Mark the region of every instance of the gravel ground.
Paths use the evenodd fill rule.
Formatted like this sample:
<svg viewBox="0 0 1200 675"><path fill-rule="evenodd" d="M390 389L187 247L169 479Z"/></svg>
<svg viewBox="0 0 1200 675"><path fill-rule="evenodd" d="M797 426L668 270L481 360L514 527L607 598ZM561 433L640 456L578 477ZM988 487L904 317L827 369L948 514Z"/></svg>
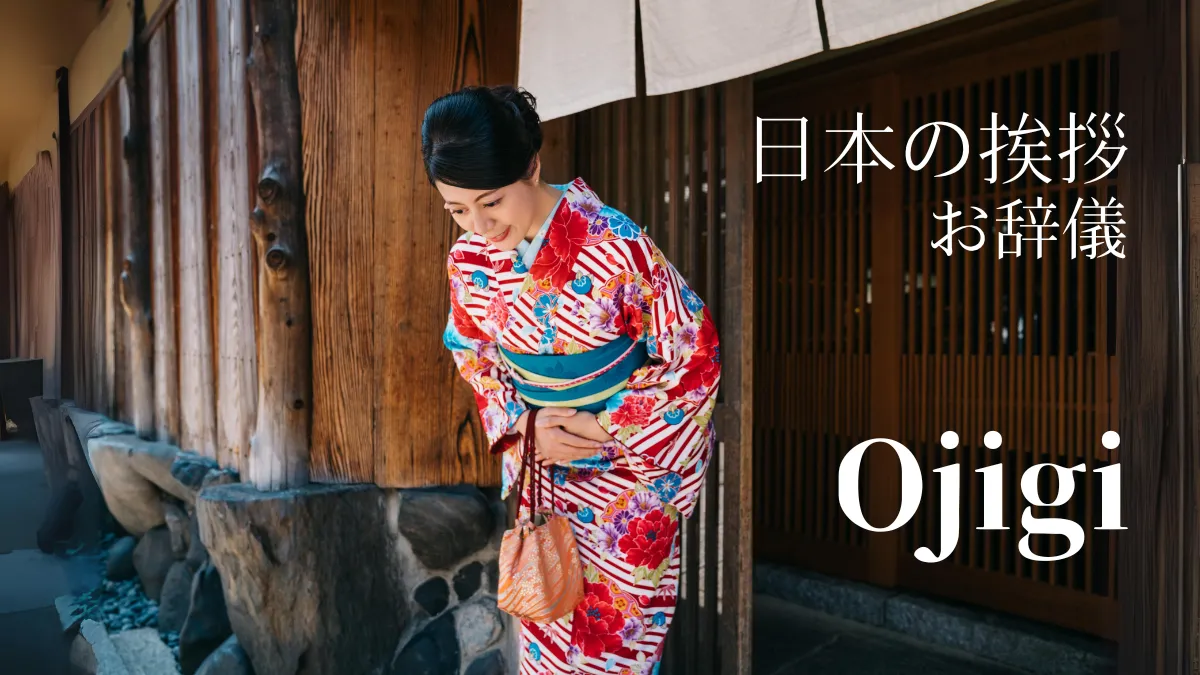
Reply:
<svg viewBox="0 0 1200 675"><path fill-rule="evenodd" d="M157 628L158 614L158 605L144 594L139 580L135 579L117 582L105 580L101 586L76 597L75 602L84 617L102 623L110 634L114 634L122 631L143 628ZM167 632L159 631L159 635L172 652L178 664L179 658L179 634L175 632Z"/></svg>

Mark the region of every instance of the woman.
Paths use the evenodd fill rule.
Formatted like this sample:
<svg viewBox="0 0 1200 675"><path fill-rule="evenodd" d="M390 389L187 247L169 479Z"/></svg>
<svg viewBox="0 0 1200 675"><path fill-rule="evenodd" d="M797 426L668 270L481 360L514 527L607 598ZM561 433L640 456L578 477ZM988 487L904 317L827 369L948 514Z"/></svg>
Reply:
<svg viewBox="0 0 1200 675"><path fill-rule="evenodd" d="M463 378L473 387L492 452L503 452L503 494L506 498L520 468L520 439L530 409L538 408L534 441L544 494L554 481L554 511L571 519L584 570L584 599L572 613L549 625L521 622L522 673L655 673L676 603L680 526L694 508L714 439L712 419L720 372L717 334L709 311L644 232L625 215L604 204L580 178L561 186L543 182L539 157L542 135L532 95L509 87L470 87L438 99L427 110L421 131L425 169L455 223L466 232L453 245L447 262L451 295L450 316L444 339ZM553 395L537 391L537 384L598 374L585 385Z"/></svg>

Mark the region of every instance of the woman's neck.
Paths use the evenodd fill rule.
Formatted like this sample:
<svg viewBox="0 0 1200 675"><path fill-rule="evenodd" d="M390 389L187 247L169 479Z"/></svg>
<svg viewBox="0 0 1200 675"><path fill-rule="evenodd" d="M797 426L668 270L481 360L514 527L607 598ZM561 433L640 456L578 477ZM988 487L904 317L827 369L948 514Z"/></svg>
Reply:
<svg viewBox="0 0 1200 675"><path fill-rule="evenodd" d="M538 232L557 204L563 193L558 189L547 183L540 184L539 207L535 212L541 215L531 223L525 235L524 240L531 242L536 237Z"/></svg>

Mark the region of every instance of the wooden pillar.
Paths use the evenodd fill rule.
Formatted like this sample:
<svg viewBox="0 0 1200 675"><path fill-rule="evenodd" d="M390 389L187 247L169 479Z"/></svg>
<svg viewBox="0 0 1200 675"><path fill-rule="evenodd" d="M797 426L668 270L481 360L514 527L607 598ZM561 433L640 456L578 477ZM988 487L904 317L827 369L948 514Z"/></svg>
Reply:
<svg viewBox="0 0 1200 675"><path fill-rule="evenodd" d="M294 41L297 17L296 0L251 0L252 49L248 64L248 77L257 118L260 175L257 187L257 206L252 214L251 229L257 244L259 357L257 421L245 478L260 489L282 489L308 483L312 410L312 368L309 270L302 175L300 95Z"/></svg>
<svg viewBox="0 0 1200 675"><path fill-rule="evenodd" d="M60 333L62 362L60 366L60 398L67 399L74 396L75 369L74 358L74 328L76 317L72 311L74 288L72 281L77 271L72 264L72 251L79 228L74 224L73 200L71 125L68 68L62 67L56 71L58 110L58 126L57 130L60 222L60 284L61 302Z"/></svg>
<svg viewBox="0 0 1200 675"><path fill-rule="evenodd" d="M131 41L123 56L122 65L124 80L121 102L121 115L124 132L124 168L126 173L122 197L124 202L124 257L122 262L120 296L130 326L130 344L128 364L130 371L131 421L139 436L149 439L155 434L154 413L153 348L150 285L151 274L148 159L149 149L146 50L140 38L145 24L144 0L133 0Z"/></svg>
<svg viewBox="0 0 1200 675"><path fill-rule="evenodd" d="M724 568L720 598L723 606L719 619L720 661L715 670L725 675L747 675L751 672L753 532L753 378L755 246L754 242L755 146L752 132L754 121L754 78L747 76L724 83L725 105L726 197L726 226L723 242L723 269L719 271L722 312L719 334L721 343L723 403L719 404L718 429L723 476L710 470L707 481L721 481Z"/></svg>
<svg viewBox="0 0 1200 675"><path fill-rule="evenodd" d="M1121 518L1127 529L1118 536L1118 585L1120 597L1119 673L1191 673L1196 652L1196 574L1197 443L1200 426L1200 325L1200 246L1191 243L1200 240L1199 208L1180 202L1183 189L1194 197L1200 190L1196 169L1185 167L1186 130L1196 128L1195 96L1196 57L1186 58L1185 34L1194 33L1200 1L1148 0L1117 3L1122 33L1119 112L1124 113L1122 143L1128 148L1120 166L1117 196L1127 228L1125 258L1118 263L1118 343L1122 485Z"/></svg>

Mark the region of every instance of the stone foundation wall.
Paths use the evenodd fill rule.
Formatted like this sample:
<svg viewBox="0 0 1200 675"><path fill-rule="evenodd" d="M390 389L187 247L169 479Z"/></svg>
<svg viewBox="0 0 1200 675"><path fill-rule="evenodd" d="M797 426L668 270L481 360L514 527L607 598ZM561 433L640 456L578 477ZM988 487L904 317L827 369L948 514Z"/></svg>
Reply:
<svg viewBox="0 0 1200 675"><path fill-rule="evenodd" d="M366 485L313 485L281 492L260 492L203 457L112 430L88 412L90 425L77 424L80 440L112 517L129 533L110 548L106 584L91 595L93 623L113 634L154 628L176 657L184 675L281 675L338 673L342 675L499 675L516 672L510 619L496 608L497 558L507 513L497 494L469 486L398 490Z"/></svg>

